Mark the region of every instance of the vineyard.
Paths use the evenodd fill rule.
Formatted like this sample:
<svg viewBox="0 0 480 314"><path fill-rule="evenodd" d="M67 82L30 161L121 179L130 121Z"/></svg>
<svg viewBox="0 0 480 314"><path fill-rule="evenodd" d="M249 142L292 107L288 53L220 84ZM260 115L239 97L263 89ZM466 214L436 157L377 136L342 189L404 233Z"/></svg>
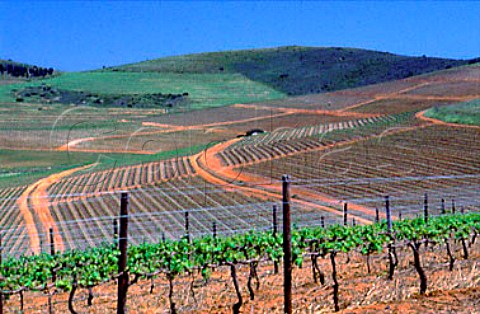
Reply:
<svg viewBox="0 0 480 314"><path fill-rule="evenodd" d="M408 302L421 301L410 310L417 312L432 307L438 312L450 310L440 299L462 313L462 303L472 313L480 310L478 235L480 231L480 128L474 123L467 125L443 121L429 112L447 112L451 115L471 112L479 93L480 71L478 66L468 66L372 85L326 93L280 98L281 94L249 95L250 103L235 103L236 96L222 106L221 99L215 99L214 108L195 111L208 103L199 103L178 111L161 108L127 108L62 107L57 104L18 104L0 112L0 157L5 157L5 167L0 174L1 280L3 310L8 313L27 312L113 312L122 306L143 313L227 313L282 313L287 289L291 285L293 310L303 313L384 311L388 308L408 313ZM292 181L287 202L281 177L286 173ZM293 263L293 275L282 272L287 260ZM196 90L199 101L208 101L204 90ZM99 72L98 77L116 77L109 71ZM290 221L281 215L288 206ZM141 72L133 74L141 84ZM129 195L127 204L119 195ZM150 73L157 81L166 79ZM291 236L290 250L285 246Z"/></svg>
<svg viewBox="0 0 480 314"><path fill-rule="evenodd" d="M110 237L112 244L104 243L94 248L78 251L55 252L55 244L51 242L51 254L45 253L31 257L13 258L3 261L1 286L4 294L9 295L8 302L21 310L25 310L25 296L36 291L42 291L47 295L49 312L56 306L76 314L75 294L77 290L88 289L88 306L94 304L94 290L101 286L108 287L114 280L119 284L118 302L126 302L127 291L147 280L149 293L153 298L157 286L164 292L163 284L168 283L168 302L164 295L156 306L168 308L172 314L190 307L189 298L180 300L176 290L183 286L174 282L190 281L190 289L186 293L192 297L191 302L197 303L195 295L203 295L205 286L218 286L220 279L229 272L236 298L229 296L233 313L239 313L250 302L252 309L274 311L277 307L269 300L257 299L265 296L261 292L267 281L278 272L278 266L285 254L290 254L293 265L304 275L303 267L308 267L311 273L310 284L312 288L332 284L333 292L329 300L316 300L317 309L341 310L345 301L340 298L344 276L338 273L340 265L345 266L363 261L364 265L356 273L355 277L373 276L382 281L390 282L400 273L404 274L413 268L418 276L418 292L423 296L431 286L430 279L432 267L444 267L451 273L462 270L466 263L478 263L478 245L475 240L480 231L480 216L476 213L457 213L449 211L437 216L430 216L426 210L422 218L394 221L388 220L368 225L323 225L316 227L294 227L291 236L291 251L285 251L285 235L276 231L280 227L275 217L268 231L252 231L231 236L220 236L214 226L212 235L191 238L187 224L180 240L163 239L129 246L128 251L120 252L116 244L120 243L120 249L126 248L127 234L125 224L130 216L120 216L120 239L116 230ZM247 278L242 278L241 282L246 285L250 301L243 299L239 278L240 274L244 275L247 267ZM68 304L53 302L57 294L62 295L62 291L69 293ZM203 303L201 307L212 306L209 310L215 311L215 295L209 294L210 302ZM480 273L472 273L472 282L461 283L475 286L480 278ZM308 303L298 298L297 308L308 309ZM257 271L272 268L260 278ZM413 261L413 266L405 265L406 259ZM382 275L382 268L388 269L387 275ZM20 303L14 299L16 294L20 296ZM388 256L387 261L379 258L383 255ZM389 206L387 202L387 218L389 214ZM435 251L435 259L430 258ZM422 256L425 263L420 262Z"/></svg>
<svg viewBox="0 0 480 314"><path fill-rule="evenodd" d="M397 198L397 210L407 214L411 206L418 206L418 195L425 191L433 195L439 200L443 197L451 199L456 197L458 202L469 200L477 204L479 183L480 159L479 132L474 129L456 129L439 126L427 126L422 128L391 134L352 144L328 154L321 150L296 154L285 158L256 163L240 170L265 177L265 181L279 177L284 172L290 173L294 181L306 188L319 191L343 200L373 207L377 206L382 195L391 195ZM462 148L469 147L467 151ZM252 152L257 149L252 147Z"/></svg>

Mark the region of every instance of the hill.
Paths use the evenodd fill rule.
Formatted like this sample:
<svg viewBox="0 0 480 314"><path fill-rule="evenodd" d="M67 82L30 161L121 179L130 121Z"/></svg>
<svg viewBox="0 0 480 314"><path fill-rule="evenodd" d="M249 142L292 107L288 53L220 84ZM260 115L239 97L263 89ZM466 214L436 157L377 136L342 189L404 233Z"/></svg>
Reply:
<svg viewBox="0 0 480 314"><path fill-rule="evenodd" d="M205 53L170 57L93 71L64 73L43 79L5 86L0 86L0 102L21 102L43 104L85 105L96 107L159 108L167 112L179 112L240 103L248 103L284 99L289 96L298 96L315 94L384 82L463 65L470 61L422 57L410 57L375 51L349 48L323 48L290 46L275 48ZM43 68L24 66L13 63L9 66L23 70L22 82L35 69Z"/></svg>
<svg viewBox="0 0 480 314"><path fill-rule="evenodd" d="M367 85L405 78L411 76L468 64L467 60L456 60L439 58L402 56L389 53L369 50L348 48L331 48L289 46L276 48L230 51L194 54L164 58L110 68L106 69L112 71L149 72L189 74L204 74L239 73L253 81L260 82L280 92L290 95L301 95L319 93Z"/></svg>

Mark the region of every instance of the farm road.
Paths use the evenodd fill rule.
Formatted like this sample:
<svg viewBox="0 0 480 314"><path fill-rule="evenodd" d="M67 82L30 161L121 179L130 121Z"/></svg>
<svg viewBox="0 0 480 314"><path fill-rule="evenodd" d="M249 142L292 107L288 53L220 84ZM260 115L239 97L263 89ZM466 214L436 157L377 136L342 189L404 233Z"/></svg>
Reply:
<svg viewBox="0 0 480 314"><path fill-rule="evenodd" d="M45 233L46 235L49 231L49 228L53 228L55 245L57 251L64 251L64 245L62 237L60 234L55 221L50 212L49 206L50 204L48 190L50 186L51 186L61 179L79 171L87 169L95 165L95 164L86 165L86 166L79 167L54 174L40 180L31 185L25 190L17 201L17 204L23 217L24 217L32 251L37 255L40 251L40 239L39 234ZM36 225L34 217L36 216L40 220L41 226ZM36 227L41 227L40 231Z"/></svg>

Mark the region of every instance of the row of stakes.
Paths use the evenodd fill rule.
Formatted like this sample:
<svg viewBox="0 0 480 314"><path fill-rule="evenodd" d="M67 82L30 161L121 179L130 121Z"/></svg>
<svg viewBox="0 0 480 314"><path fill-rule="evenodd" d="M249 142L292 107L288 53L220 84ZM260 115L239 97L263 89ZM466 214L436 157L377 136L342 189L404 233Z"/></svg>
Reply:
<svg viewBox="0 0 480 314"><path fill-rule="evenodd" d="M119 268L118 287L117 313L122 314L126 313L127 290L129 281L128 272L125 271L127 263L128 231L128 217L129 195L127 192L122 192L121 196L119 220L115 219L113 221L114 243L118 244L120 254L118 264ZM292 296L291 292L292 288L291 243L291 228L290 205L291 201L290 190L290 178L286 175L282 177L282 200L283 220L284 280L284 313L292 314ZM390 205L390 198L386 195L385 200L386 218L389 232L392 228L392 219ZM427 193L424 193L424 201L423 214L425 222L428 222L429 216L429 206ZM278 231L277 213L278 209L277 205L273 205L273 234L276 235ZM51 227L49 231L50 245L50 254L55 255L55 246L53 229ZM185 235L190 242L191 240L189 229L189 212L185 211ZM348 203L344 203L343 212L343 224L348 226ZM441 205L440 210L441 214L446 214L445 199L441 199ZM213 238L217 238L217 223L213 222L212 226ZM380 215L377 207L375 210L375 222L380 222ZM0 314L3 314L3 294L0 298ZM452 199L451 212L456 213L455 200ZM274 262L274 271L276 275L279 271L278 262ZM321 227L325 228L325 217L321 215ZM1 253L3 249L0 237L0 265L2 260ZM353 217L352 225L356 226L356 221ZM162 232L162 240L165 241L165 233ZM56 278L54 273L51 281L55 282ZM460 213L464 214L464 208L462 205ZM398 218L402 220L401 211Z"/></svg>

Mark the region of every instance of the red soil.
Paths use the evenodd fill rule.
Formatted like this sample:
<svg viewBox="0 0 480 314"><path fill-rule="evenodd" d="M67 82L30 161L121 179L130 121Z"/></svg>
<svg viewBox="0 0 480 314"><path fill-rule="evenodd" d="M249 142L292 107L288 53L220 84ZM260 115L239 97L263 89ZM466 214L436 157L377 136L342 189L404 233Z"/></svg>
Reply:
<svg viewBox="0 0 480 314"><path fill-rule="evenodd" d="M63 240L56 225L55 221L52 216L49 209L50 204L48 191L49 187L61 179L79 171L89 168L94 165L88 165L86 166L80 167L54 174L38 181L31 185L25 190L17 201L17 204L25 220L31 248L34 253L38 254L40 250L40 244L39 233L48 233L49 228L52 228L54 233L55 246L58 251L64 251L64 245ZM41 223L43 230L37 230L33 213L37 216Z"/></svg>

